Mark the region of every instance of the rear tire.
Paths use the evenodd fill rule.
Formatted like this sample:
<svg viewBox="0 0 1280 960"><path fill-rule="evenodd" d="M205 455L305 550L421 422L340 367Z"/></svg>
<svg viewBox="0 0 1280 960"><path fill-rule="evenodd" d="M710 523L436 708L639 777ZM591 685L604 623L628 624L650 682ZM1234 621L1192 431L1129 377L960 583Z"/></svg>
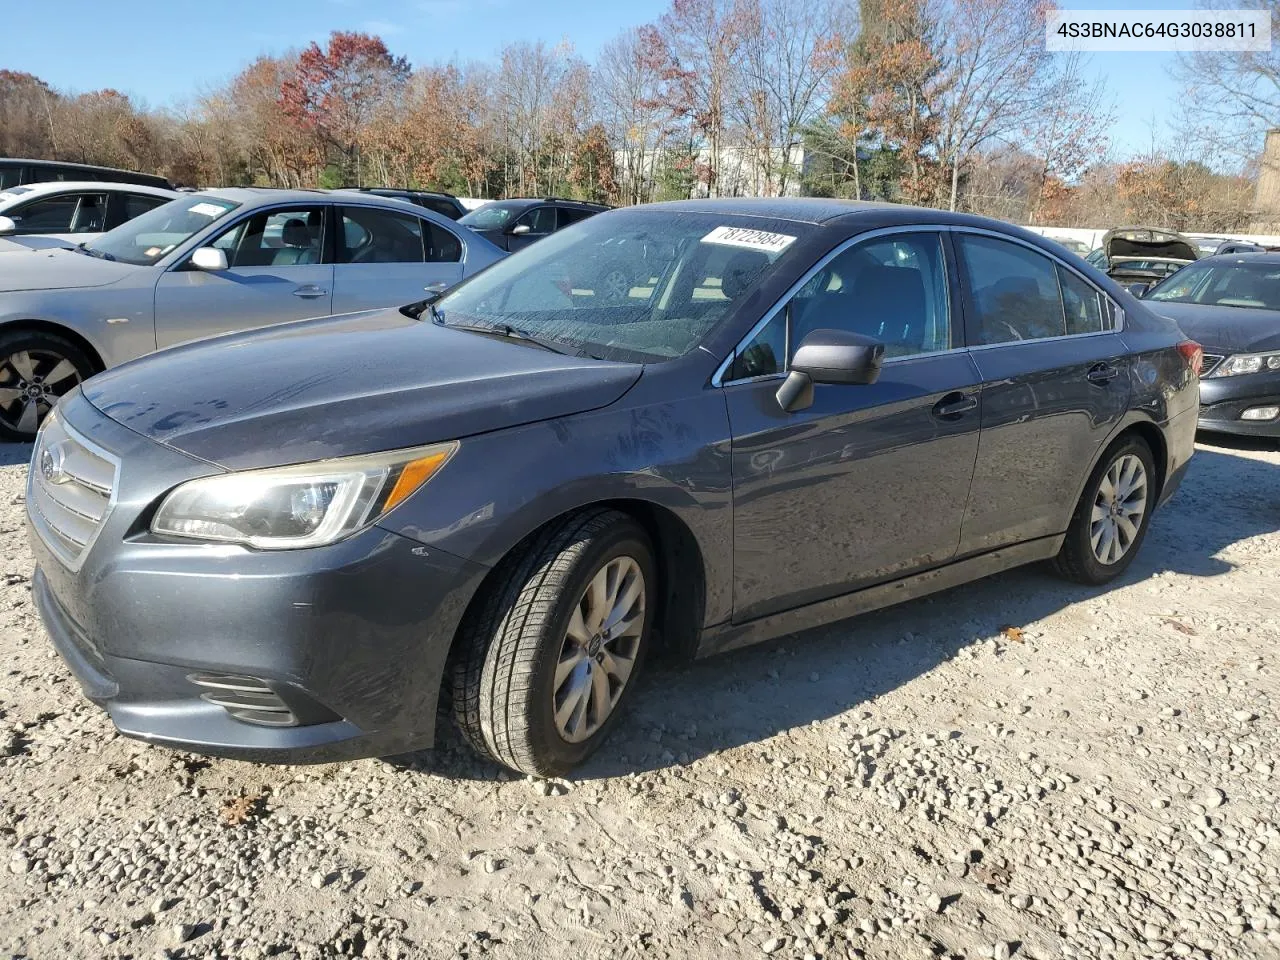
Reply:
<svg viewBox="0 0 1280 960"><path fill-rule="evenodd" d="M595 509L572 515L541 530L501 563L493 582L464 620L450 681L455 722L475 750L518 772L539 776L562 776L591 754L606 737L636 681L650 643L657 585L653 547L644 529L630 516L612 509Z"/></svg>
<svg viewBox="0 0 1280 960"><path fill-rule="evenodd" d="M39 424L62 396L96 372L93 362L83 349L67 338L40 330L20 329L0 333L0 442L30 442L34 440Z"/></svg>
<svg viewBox="0 0 1280 960"><path fill-rule="evenodd" d="M1107 451L1092 474L1073 515L1062 548L1051 564L1060 577L1083 584L1100 585L1117 578L1127 569L1142 546L1159 493L1152 453L1147 443L1136 435L1123 438Z"/></svg>

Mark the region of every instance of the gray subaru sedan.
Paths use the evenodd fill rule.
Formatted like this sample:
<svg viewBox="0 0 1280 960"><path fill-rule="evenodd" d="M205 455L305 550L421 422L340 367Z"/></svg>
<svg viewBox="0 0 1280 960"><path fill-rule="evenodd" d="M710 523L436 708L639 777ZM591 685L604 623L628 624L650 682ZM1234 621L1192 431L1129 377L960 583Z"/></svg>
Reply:
<svg viewBox="0 0 1280 960"><path fill-rule="evenodd" d="M736 200L665 204L606 212L560 232L432 300L211 339L111 369L63 396L35 446L26 504L37 565L32 591L54 644L90 696L127 735L186 750L260 761L305 762L395 754L432 745L441 696L474 748L508 767L540 776L568 772L602 743L654 647L701 657L819 625L1037 560L1082 583L1103 584L1124 571L1140 548L1154 510L1177 489L1193 450L1201 350L1174 326L1056 244L1001 222L932 210L815 200Z"/></svg>

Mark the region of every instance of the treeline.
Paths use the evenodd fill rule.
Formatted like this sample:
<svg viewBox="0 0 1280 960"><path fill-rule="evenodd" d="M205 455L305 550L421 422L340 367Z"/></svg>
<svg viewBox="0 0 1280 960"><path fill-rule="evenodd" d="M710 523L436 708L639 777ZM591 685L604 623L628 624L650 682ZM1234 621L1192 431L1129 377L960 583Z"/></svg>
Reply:
<svg viewBox="0 0 1280 960"><path fill-rule="evenodd" d="M189 185L256 184L286 186L390 185L435 188L469 196L563 195L621 204L694 196L796 193L899 201L980 212L1025 222L1105 224L1134 219L1221 229L1240 228L1253 198L1248 178L1157 155L1121 164L1108 158L1112 111L1101 86L1084 78L1077 58L1044 52L1044 0L674 0L659 21L624 31L590 64L565 44L517 43L486 63L413 65L375 36L340 32L298 51L257 59L227 84L179 110L142 110L118 91L59 92L35 76L0 70L0 152L158 171Z"/></svg>

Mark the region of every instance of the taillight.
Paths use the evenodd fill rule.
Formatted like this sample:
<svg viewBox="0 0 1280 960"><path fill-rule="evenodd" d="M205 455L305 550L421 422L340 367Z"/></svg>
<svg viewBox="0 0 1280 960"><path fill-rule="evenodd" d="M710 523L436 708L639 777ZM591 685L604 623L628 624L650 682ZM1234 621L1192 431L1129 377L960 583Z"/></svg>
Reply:
<svg viewBox="0 0 1280 960"><path fill-rule="evenodd" d="M1186 340L1177 344L1177 350L1182 356L1193 373L1198 377L1201 372L1203 364L1203 350L1200 344L1192 340Z"/></svg>

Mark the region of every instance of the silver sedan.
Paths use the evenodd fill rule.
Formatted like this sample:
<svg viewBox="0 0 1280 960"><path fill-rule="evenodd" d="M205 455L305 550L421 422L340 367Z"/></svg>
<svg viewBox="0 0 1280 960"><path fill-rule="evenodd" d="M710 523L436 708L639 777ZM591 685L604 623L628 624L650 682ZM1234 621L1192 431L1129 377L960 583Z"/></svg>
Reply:
<svg viewBox="0 0 1280 960"><path fill-rule="evenodd" d="M433 212L402 201L369 195L340 195L315 191L238 188L196 192L161 206L76 248L0 253L0 440L30 440L57 399L96 372L160 349L198 339L291 321L415 302L443 290L506 255L496 246Z"/></svg>

